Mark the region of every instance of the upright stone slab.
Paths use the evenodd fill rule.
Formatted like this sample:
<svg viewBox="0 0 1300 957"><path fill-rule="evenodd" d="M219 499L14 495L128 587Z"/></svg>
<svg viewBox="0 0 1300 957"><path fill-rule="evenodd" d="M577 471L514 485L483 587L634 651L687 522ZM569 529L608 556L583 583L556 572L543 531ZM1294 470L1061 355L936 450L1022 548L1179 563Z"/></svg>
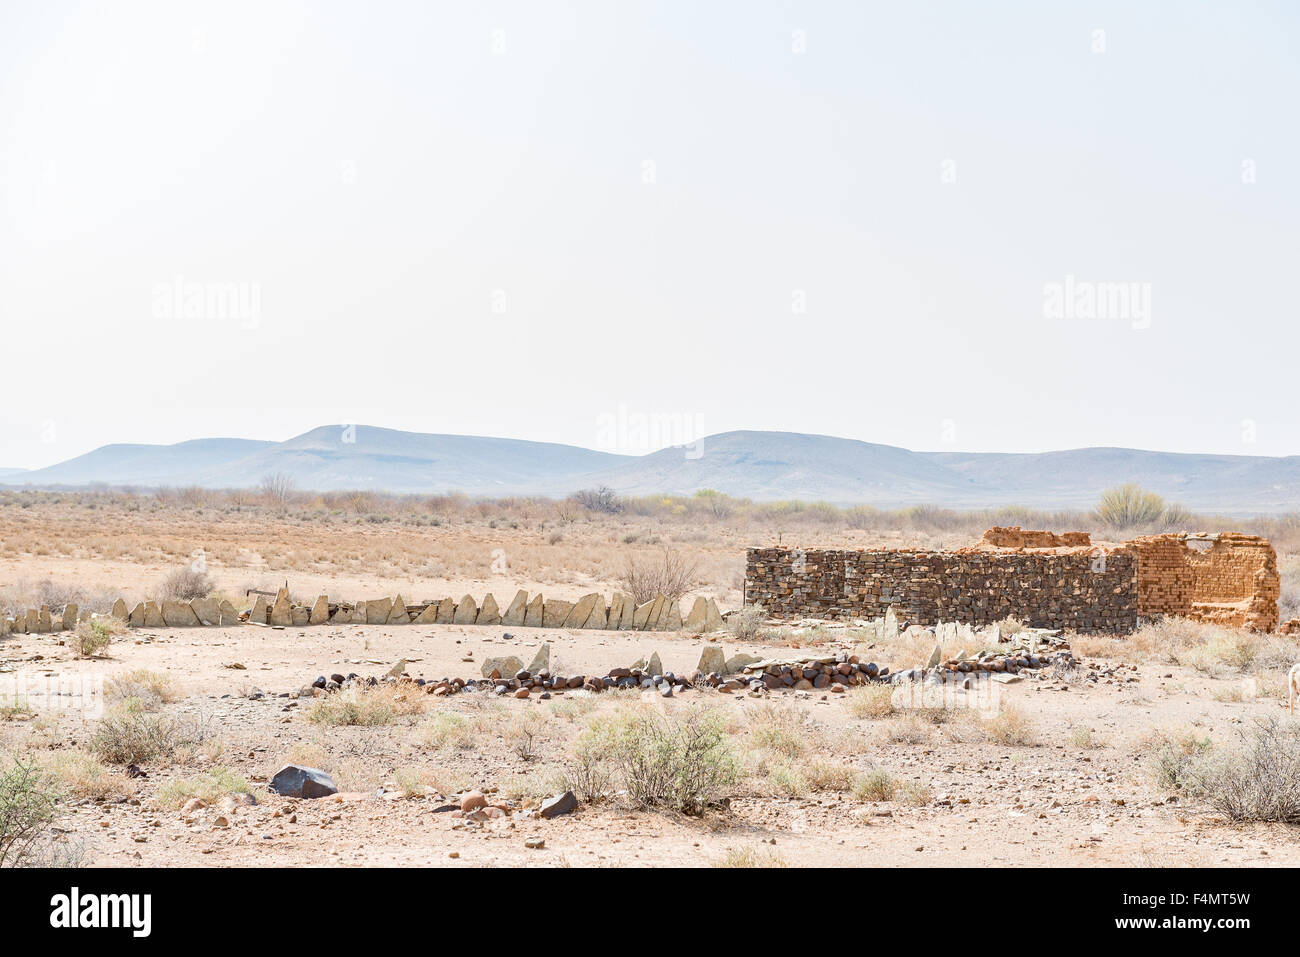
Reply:
<svg viewBox="0 0 1300 957"><path fill-rule="evenodd" d="M318 595L312 607L309 617L308 623L311 625L317 625L327 623L329 619L328 599L326 595Z"/></svg>
<svg viewBox="0 0 1300 957"><path fill-rule="evenodd" d="M275 602L271 607L268 618L269 625L277 627L287 627L293 625L293 609L287 594L282 589Z"/></svg>
<svg viewBox="0 0 1300 957"><path fill-rule="evenodd" d="M673 599L666 602L666 607L662 614L656 627L656 631L677 631L682 629L682 620L677 599Z"/></svg>
<svg viewBox="0 0 1300 957"><path fill-rule="evenodd" d="M24 633L29 634L35 634L39 633L40 623L38 609L28 608L24 614Z"/></svg>
<svg viewBox="0 0 1300 957"><path fill-rule="evenodd" d="M215 626L220 624L220 605L216 599L208 598L191 599L190 606L200 624L208 626Z"/></svg>
<svg viewBox="0 0 1300 957"><path fill-rule="evenodd" d="M167 627L194 627L200 624L198 617L187 602L168 600L162 603L162 617Z"/></svg>
<svg viewBox="0 0 1300 957"><path fill-rule="evenodd" d="M619 623L619 632L628 632L637 627L636 623L637 613L637 601L629 594L623 595L623 618Z"/></svg>
<svg viewBox="0 0 1300 957"><path fill-rule="evenodd" d="M487 593L476 619L476 624L491 626L500 625L502 620L497 603L492 593Z"/></svg>
<svg viewBox="0 0 1300 957"><path fill-rule="evenodd" d="M385 598L367 600L365 604L365 622L369 625L386 625L392 612L392 598Z"/></svg>
<svg viewBox="0 0 1300 957"><path fill-rule="evenodd" d="M144 621L145 627L154 628L161 628L167 626L160 605L155 601L150 600L145 602L145 608Z"/></svg>
<svg viewBox="0 0 1300 957"><path fill-rule="evenodd" d="M128 617L128 623L130 626L137 627L143 626L145 622L145 602L139 602L131 611Z"/></svg>
<svg viewBox="0 0 1300 957"><path fill-rule="evenodd" d="M724 629L724 622L714 598L710 597L707 602L705 632L710 633L720 631Z"/></svg>
<svg viewBox="0 0 1300 957"><path fill-rule="evenodd" d="M239 613L232 603L227 599L222 599L219 604L220 618L220 624L223 626L232 626L240 624Z"/></svg>
<svg viewBox="0 0 1300 957"><path fill-rule="evenodd" d="M75 630L78 622L78 605L74 603L67 603L64 608L60 623L63 630Z"/></svg>
<svg viewBox="0 0 1300 957"><path fill-rule="evenodd" d="M125 600L119 597L114 602L111 608L110 615L123 621L127 620L129 613Z"/></svg>
<svg viewBox="0 0 1300 957"><path fill-rule="evenodd" d="M655 610L658 599L654 599L637 606L634 612L633 626L634 630L646 630L649 625L650 616Z"/></svg>
<svg viewBox="0 0 1300 957"><path fill-rule="evenodd" d="M543 627L545 601L543 595L539 594L529 601L525 611L525 615L523 623L525 627Z"/></svg>
<svg viewBox="0 0 1300 957"><path fill-rule="evenodd" d="M525 622L526 610L528 599L528 591L520 589L517 593L502 617L501 622L504 626L523 626Z"/></svg>
<svg viewBox="0 0 1300 957"><path fill-rule="evenodd" d="M619 592L614 592L611 596L608 609L608 619L606 627L610 630L616 630L621 619L623 611L622 601L624 596Z"/></svg>
<svg viewBox="0 0 1300 957"><path fill-rule="evenodd" d="M601 600L601 596L595 593L591 593L582 597L570 610L561 627L579 629L583 628L597 602Z"/></svg>
<svg viewBox="0 0 1300 957"><path fill-rule="evenodd" d="M454 623L457 605L453 598L448 597L444 599L439 603L436 620L436 624L450 624Z"/></svg>
<svg viewBox="0 0 1300 957"><path fill-rule="evenodd" d="M531 675L535 675L544 670L549 671L550 667L550 643L543 643L527 668Z"/></svg>
<svg viewBox="0 0 1300 957"><path fill-rule="evenodd" d="M896 641L899 637L899 623L892 605L886 609L884 617L882 631L882 640L889 641Z"/></svg>
<svg viewBox="0 0 1300 957"><path fill-rule="evenodd" d="M51 613L47 605L42 605L38 612L38 629L40 633L50 633L53 629L53 622Z"/></svg>
<svg viewBox="0 0 1300 957"><path fill-rule="evenodd" d="M409 624L411 619L403 596L399 593L393 601L387 623L390 624Z"/></svg>
<svg viewBox="0 0 1300 957"><path fill-rule="evenodd" d="M471 625L476 623L478 612L477 606L474 600L470 595L466 594L462 598L456 608L454 619L454 624L461 625Z"/></svg>
<svg viewBox="0 0 1300 957"><path fill-rule="evenodd" d="M556 599L545 600L543 614L543 627L552 628L562 627L573 607L573 603Z"/></svg>
<svg viewBox="0 0 1300 957"><path fill-rule="evenodd" d="M310 610L305 606L299 605L291 606L291 622L294 627L305 627L309 624L310 616Z"/></svg>
<svg viewBox="0 0 1300 957"><path fill-rule="evenodd" d="M727 669L727 663L722 647L715 645L708 645L703 650L697 667L700 674L716 673L720 675L725 674Z"/></svg>
<svg viewBox="0 0 1300 957"><path fill-rule="evenodd" d="M267 602L265 596L259 594L255 600L252 608L250 611L249 621L264 625L268 623L270 607Z"/></svg>
<svg viewBox="0 0 1300 957"><path fill-rule="evenodd" d="M603 596L597 595L591 612L582 627L586 629L605 630L608 626L608 613Z"/></svg>
<svg viewBox="0 0 1300 957"><path fill-rule="evenodd" d="M413 623L420 624L435 624L437 619L438 603L436 602L429 602L415 618Z"/></svg>
<svg viewBox="0 0 1300 957"><path fill-rule="evenodd" d="M686 630L692 632L704 632L707 620L707 601L702 597L697 597L694 601L692 608L683 625Z"/></svg>
<svg viewBox="0 0 1300 957"><path fill-rule="evenodd" d="M349 624L354 622L354 610L341 602L330 619L330 624Z"/></svg>

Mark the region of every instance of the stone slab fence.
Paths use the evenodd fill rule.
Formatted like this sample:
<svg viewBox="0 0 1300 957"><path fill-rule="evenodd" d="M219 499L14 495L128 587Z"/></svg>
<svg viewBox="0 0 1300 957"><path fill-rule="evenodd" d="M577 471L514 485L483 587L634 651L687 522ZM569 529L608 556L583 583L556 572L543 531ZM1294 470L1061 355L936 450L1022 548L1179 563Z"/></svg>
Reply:
<svg viewBox="0 0 1300 957"><path fill-rule="evenodd" d="M189 601L141 601L129 610L125 599L117 598L109 614L132 627L160 628L165 627L230 626L248 623L273 627L295 627L329 624L442 624L579 629L712 632L723 629L723 618L714 598L697 597L684 615L679 601L662 595L638 605L631 597L616 592L608 602L600 593L591 593L574 602L552 599L519 590L504 611L490 592L479 602L469 595L409 605L400 595L357 602L331 602L327 595L320 595L311 603L292 602L286 589L281 589L272 601L259 594L251 608L239 612L228 599L200 598ZM46 605L0 621L0 633L42 633L75 629L78 623L92 617L72 603L55 615Z"/></svg>

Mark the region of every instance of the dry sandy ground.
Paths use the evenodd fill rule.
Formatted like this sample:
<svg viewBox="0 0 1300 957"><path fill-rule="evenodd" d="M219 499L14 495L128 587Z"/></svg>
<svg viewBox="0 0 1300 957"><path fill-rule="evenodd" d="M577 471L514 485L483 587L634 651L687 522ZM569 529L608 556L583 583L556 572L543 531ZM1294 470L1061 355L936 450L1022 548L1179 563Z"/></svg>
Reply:
<svg viewBox="0 0 1300 957"><path fill-rule="evenodd" d="M1187 669L1145 664L1119 678L1066 683L1044 676L1005 686L1000 701L1028 718L1035 744L1009 746L993 743L964 715L924 728L917 743L892 743L895 718L857 718L843 696L818 693L771 696L811 717L823 757L861 769L880 767L924 797L914 801L860 801L845 793L818 790L796 798L773 795L760 779L739 787L729 809L698 819L598 805L550 821L519 817L476 825L436 811L441 797L375 797L402 768L413 768L448 791L461 787L546 792L584 718L562 706L574 693L547 702L462 695L447 699L421 696L427 713L381 727L322 727L306 719L307 703L278 697L332 671L379 675L403 657L412 676L476 675L485 656L512 652L527 660L544 639L551 642L554 668L570 673L600 671L658 650L667 669L685 672L695 666L704 641L690 636L517 629L509 640L501 628L423 626L274 629L248 627L136 632L116 641L102 660L77 660L56 634L0 640L0 662L7 671L112 677L140 668L169 673L184 696L165 710L206 715L223 744L219 756L192 757L186 766L149 766L127 800L73 802L64 825L97 865L390 865L709 865L737 852L758 851L760 862L796 865L1147 865L1170 866L1300 864L1296 829L1282 826L1234 826L1203 810L1169 802L1147 771L1148 737L1155 729L1186 728L1226 744L1253 716L1286 714L1277 697L1227 701L1239 679L1215 679ZM291 801L259 792L258 806L206 811L188 820L181 811L161 809L155 798L167 783L222 764L258 785L293 755L314 755L353 795L344 800ZM94 723L80 713L45 711L33 720L0 721L0 744L29 747L42 757L86 742ZM741 744L760 700L697 690L644 705L674 711L705 705L725 710ZM473 747L435 750L421 744L420 727L448 710L477 721ZM503 737L507 724L531 712L544 719L536 758L527 762L511 751ZM598 695L596 709L639 701L640 692ZM524 847L532 835L546 839L542 850ZM874 648L870 654L889 663L891 649Z"/></svg>

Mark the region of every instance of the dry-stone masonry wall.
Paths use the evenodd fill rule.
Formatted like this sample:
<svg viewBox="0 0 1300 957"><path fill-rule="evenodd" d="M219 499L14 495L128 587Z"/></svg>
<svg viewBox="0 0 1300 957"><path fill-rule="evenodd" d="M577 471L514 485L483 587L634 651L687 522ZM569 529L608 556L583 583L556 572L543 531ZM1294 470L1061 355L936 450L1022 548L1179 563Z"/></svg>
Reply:
<svg viewBox="0 0 1300 957"><path fill-rule="evenodd" d="M773 617L877 618L891 608L899 619L915 624L934 625L945 621L988 625L1012 615L1035 627L1069 628L1083 633L1132 631L1137 617L1134 556L1129 552L1111 553L1103 564L1087 551L1038 552L875 550L807 550L769 548L749 550L746 579L746 602L760 605Z"/></svg>
<svg viewBox="0 0 1300 957"><path fill-rule="evenodd" d="M1012 616L1038 628L1066 628L1085 633L1127 633L1140 619L1172 615L1266 631L1277 628L1280 585L1274 550L1266 539L1234 533L1156 535L1117 545L1093 545L1087 533L1027 531L1016 527L990 529L976 547L948 552L909 550L842 550L767 548L748 550L745 602L760 605L773 617L878 618L891 608L898 619L925 625L954 621L985 625Z"/></svg>

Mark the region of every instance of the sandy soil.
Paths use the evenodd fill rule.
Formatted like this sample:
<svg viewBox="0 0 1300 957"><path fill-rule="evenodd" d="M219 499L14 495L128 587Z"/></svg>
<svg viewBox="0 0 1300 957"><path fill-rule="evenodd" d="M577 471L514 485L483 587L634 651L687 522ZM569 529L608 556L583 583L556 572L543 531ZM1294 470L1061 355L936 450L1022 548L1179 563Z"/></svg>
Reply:
<svg viewBox="0 0 1300 957"><path fill-rule="evenodd" d="M1252 717L1286 712L1278 698L1228 700L1239 679L1215 679L1187 669L1147 664L1096 682L1063 682L1044 676L1003 687L1001 703L1029 717L1035 743L1008 747L940 723L920 743L890 743L889 719L856 718L843 696L819 693L771 696L807 712L837 760L860 769L883 767L900 785L923 784L923 803L858 801L843 793L817 792L792 799L742 787L728 809L698 819L594 805L551 821L518 816L477 825L436 812L441 796L375 796L403 766L501 794L529 779L545 793L544 781L561 765L581 721L555 707L562 701L496 699L482 709L485 696L424 697L427 714L382 727L321 727L306 719L307 702L278 697L333 671L380 675L403 657L412 676L476 675L483 657L512 652L527 660L543 640L550 641L555 668L571 673L604 670L658 650L667 669L684 672L696 665L704 640L688 636L517 629L509 640L501 628L422 626L277 629L246 627L137 632L115 642L103 660L76 659L57 635L13 637L0 642L0 664L8 672L110 678L140 668L172 674L184 697L167 709L206 717L223 742L220 756L149 768L126 799L74 801L64 824L71 838L85 841L92 862L102 865L430 864L451 866L712 864L733 852L758 849L766 863L839 865L1236 865L1300 863L1296 830L1282 826L1233 826L1201 809L1186 809L1155 786L1146 766L1149 735L1157 729L1184 727L1226 743ZM168 782L199 773L214 761L251 780L261 797L257 807L210 808L192 817L159 807L155 797ZM270 795L256 786L301 748L313 749L351 794L343 798L295 802ZM0 743L26 746L41 754L85 744L94 720L79 713L39 709L36 719L0 721ZM433 753L419 743L418 723L447 710L487 717L471 749ZM706 705L727 710L741 731L760 701L697 690L646 706L676 710ZM547 719L536 759L525 761L506 747L502 732L507 721L532 712ZM641 696L625 692L599 696L601 708ZM540 851L524 847L532 835L546 840ZM762 646L746 651L789 653L790 649ZM1079 743L1078 728L1090 731L1089 745ZM871 651L888 662L890 649Z"/></svg>

